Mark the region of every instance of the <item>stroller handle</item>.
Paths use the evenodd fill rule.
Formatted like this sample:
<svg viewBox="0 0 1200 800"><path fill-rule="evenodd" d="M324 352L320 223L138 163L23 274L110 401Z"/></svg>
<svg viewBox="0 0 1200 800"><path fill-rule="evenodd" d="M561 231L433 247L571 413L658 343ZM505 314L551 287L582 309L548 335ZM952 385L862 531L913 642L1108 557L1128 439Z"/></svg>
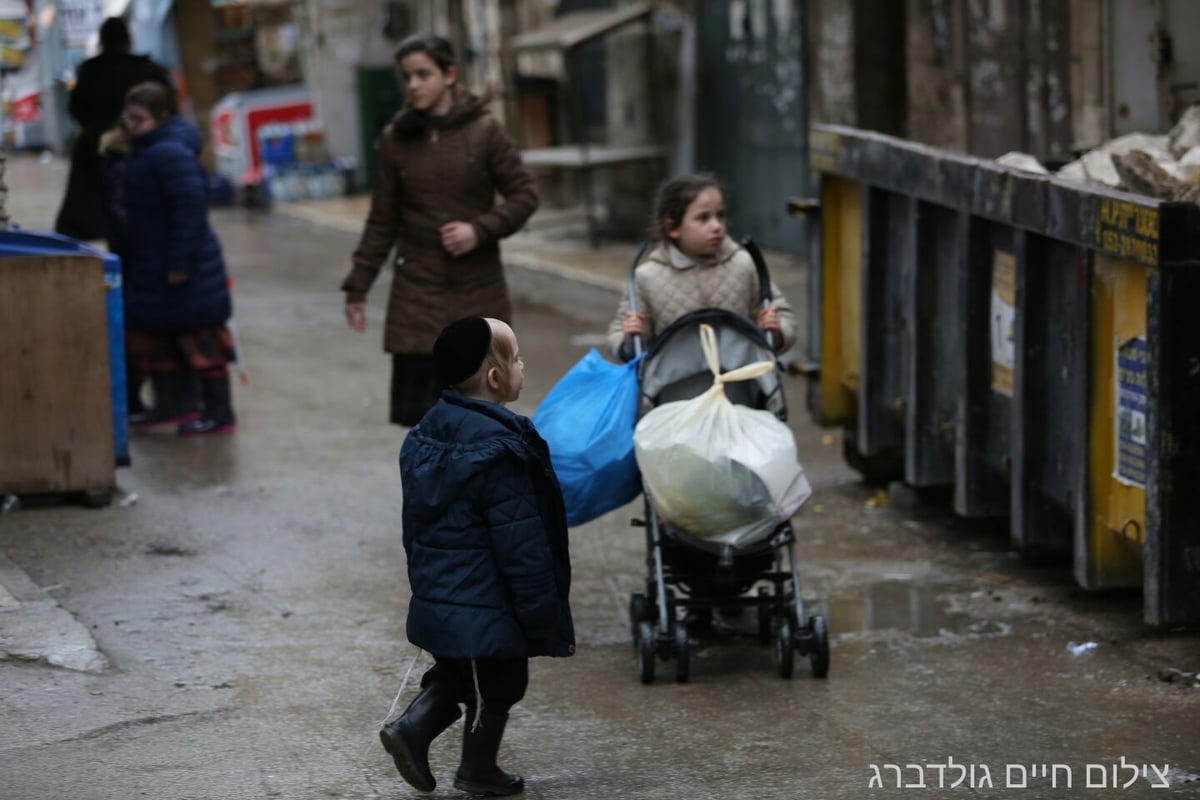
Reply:
<svg viewBox="0 0 1200 800"><path fill-rule="evenodd" d="M740 244L751 256L757 273L763 309L769 307L772 300L771 281L766 262L761 250L755 241L748 235L740 239ZM766 337L771 349L776 348L772 331L765 331Z"/></svg>
<svg viewBox="0 0 1200 800"><path fill-rule="evenodd" d="M764 308L768 307L772 300L771 281L766 262L761 250L753 238L748 235L741 238L739 243L750 254L758 276L761 300ZM632 261L628 281L628 296L630 313L637 313L635 278L636 270L651 242L643 241ZM641 335L634 334L635 355L641 355L642 351ZM775 346L773 332L765 331L768 344L773 350Z"/></svg>
<svg viewBox="0 0 1200 800"><path fill-rule="evenodd" d="M650 242L643 241L631 263L628 281L628 289L629 309L631 313L637 313L637 305L635 279L635 273L637 268L649 246ZM634 334L634 340L635 356L640 356L642 353L642 343L640 334Z"/></svg>

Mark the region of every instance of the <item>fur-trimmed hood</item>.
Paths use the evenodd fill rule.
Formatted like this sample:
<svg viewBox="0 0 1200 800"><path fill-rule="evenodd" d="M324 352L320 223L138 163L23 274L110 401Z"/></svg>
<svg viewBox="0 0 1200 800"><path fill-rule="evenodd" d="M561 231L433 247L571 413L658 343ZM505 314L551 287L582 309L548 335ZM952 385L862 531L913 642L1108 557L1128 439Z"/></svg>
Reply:
<svg viewBox="0 0 1200 800"><path fill-rule="evenodd" d="M131 140L129 134L122 127L118 126L104 132L100 137L98 151L101 156L109 155L120 156L127 156L131 149Z"/></svg>
<svg viewBox="0 0 1200 800"><path fill-rule="evenodd" d="M455 102L450 112L438 127L442 129L454 127L466 124L488 112L489 95L478 96L464 90L455 92ZM421 137L432 127L429 117L426 113L415 110L406 104L397 114L392 121L393 134L397 141Z"/></svg>

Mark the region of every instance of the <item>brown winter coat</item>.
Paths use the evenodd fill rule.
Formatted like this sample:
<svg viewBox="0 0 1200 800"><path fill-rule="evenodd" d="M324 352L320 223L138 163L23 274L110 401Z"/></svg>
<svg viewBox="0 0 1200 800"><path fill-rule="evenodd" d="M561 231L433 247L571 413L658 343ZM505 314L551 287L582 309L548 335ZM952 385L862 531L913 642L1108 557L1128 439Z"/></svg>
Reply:
<svg viewBox="0 0 1200 800"><path fill-rule="evenodd" d="M384 349L390 353L429 354L440 330L460 317L476 315L509 320L511 307L500 259L498 241L518 230L538 206L533 178L524 166L516 146L479 97L462 92L444 122L436 129L421 115L409 109L402 110L384 130L379 144L377 181L364 231L353 257L353 267L341 286L348 302L363 300L393 247L397 246L396 266L387 313ZM472 223L479 241L477 249L454 259L441 246L440 227L455 220Z"/></svg>

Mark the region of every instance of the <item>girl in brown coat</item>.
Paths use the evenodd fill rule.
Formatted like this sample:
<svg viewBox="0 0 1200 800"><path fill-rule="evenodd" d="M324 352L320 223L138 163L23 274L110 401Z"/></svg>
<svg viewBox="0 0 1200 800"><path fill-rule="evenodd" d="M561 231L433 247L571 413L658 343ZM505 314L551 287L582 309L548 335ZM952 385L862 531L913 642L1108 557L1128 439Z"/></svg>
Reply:
<svg viewBox="0 0 1200 800"><path fill-rule="evenodd" d="M484 316L511 322L511 306L500 259L499 240L519 230L538 205L533 178L523 164L515 144L487 109L485 101L461 89L453 51L446 39L421 33L402 41L395 57L405 83L407 104L380 135L377 180L367 221L348 276L343 283L347 321L354 330L365 331L365 296L393 247L398 245L383 348L393 356L390 422L414 426L441 395L433 370L432 347L439 332L453 321L466 316Z"/></svg>

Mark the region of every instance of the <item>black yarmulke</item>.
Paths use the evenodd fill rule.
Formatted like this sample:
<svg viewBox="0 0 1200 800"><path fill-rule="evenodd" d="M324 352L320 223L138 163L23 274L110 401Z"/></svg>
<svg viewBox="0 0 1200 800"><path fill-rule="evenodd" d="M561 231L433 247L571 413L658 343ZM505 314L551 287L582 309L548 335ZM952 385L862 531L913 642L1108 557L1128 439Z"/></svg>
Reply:
<svg viewBox="0 0 1200 800"><path fill-rule="evenodd" d="M450 324L439 334L433 349L438 379L443 386L455 386L474 375L486 358L491 344L492 334L490 324L483 317L467 317Z"/></svg>

